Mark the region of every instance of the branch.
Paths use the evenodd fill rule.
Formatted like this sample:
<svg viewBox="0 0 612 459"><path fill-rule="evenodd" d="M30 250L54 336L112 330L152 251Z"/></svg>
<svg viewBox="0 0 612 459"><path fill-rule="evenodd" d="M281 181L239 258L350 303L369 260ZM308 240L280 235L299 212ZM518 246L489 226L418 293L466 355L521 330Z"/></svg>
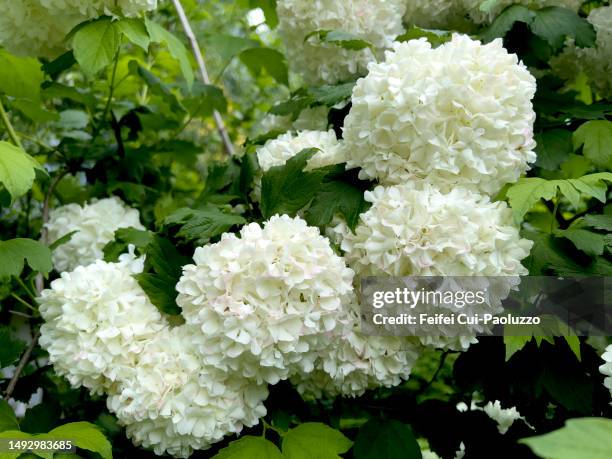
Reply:
<svg viewBox="0 0 612 459"><path fill-rule="evenodd" d="M23 149L22 145L18 136L11 123L7 113L6 112L2 103L2 101L0 98L0 118L5 126L8 132L9 137L13 144L19 148Z"/></svg>
<svg viewBox="0 0 612 459"><path fill-rule="evenodd" d="M21 373L29 361L32 351L37 344L40 336L40 331L37 331L33 337L28 347L22 356L8 385L5 393L7 398L11 396L15 388ZM46 244L48 243L48 232L45 226L49 218L50 204L53 193L58 184L69 171L65 170L55 177L50 184L45 196L42 213L42 220L41 241ZM38 273L35 280L36 284L36 293L40 295L40 294L44 288L44 280L42 274Z"/></svg>
<svg viewBox="0 0 612 459"><path fill-rule="evenodd" d="M207 69L198 43L180 0L172 0L186 35L189 41L199 69L199 74L203 83L209 85L211 84ZM234 149L230 138L220 113L214 109L213 114L214 120L226 151L230 157L234 155Z"/></svg>

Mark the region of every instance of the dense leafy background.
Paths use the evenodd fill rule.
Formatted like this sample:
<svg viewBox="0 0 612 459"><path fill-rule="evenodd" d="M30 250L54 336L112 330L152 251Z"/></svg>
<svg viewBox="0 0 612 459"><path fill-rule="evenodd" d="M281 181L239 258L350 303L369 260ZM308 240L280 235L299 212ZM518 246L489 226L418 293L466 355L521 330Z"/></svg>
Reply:
<svg viewBox="0 0 612 459"><path fill-rule="evenodd" d="M183 2L204 50L213 85L203 85L194 74L195 64L169 1L147 20L99 18L72 31L73 49L52 62L16 57L0 49L0 98L15 131L0 131L0 368L18 363L41 322L36 307L36 276L42 272L46 284L53 276L49 247L39 242L45 196L52 206L116 194L141 211L143 222L150 231L120 230L105 250L106 259L113 260L131 243L148 256L147 270L137 278L159 308L169 314L178 314L173 285L196 245L216 240L223 232L235 230L247 221L261 221L277 212L293 214L301 210L310 224L323 227L339 212L352 227L366 207L361 194L373 185L335 167L303 172L310 151L302 152L283 167L273 168L263 178L261 207L250 200L255 169L254 148L280 132L266 132L258 122L268 113L295 119L305 107L334 106L350 98L352 80L335 86L303 87L289 72L275 34L274 0L207 0L204 7L193 0ZM431 351L422 356L412 378L397 389L372 391L359 398L305 403L286 382L272 387L265 422L237 440L233 437L193 457L246 458L420 458L427 445L442 457L453 457L462 441L469 457L519 457L596 458L612 456L611 425L602 420L573 420L563 427L568 418L611 417L610 396L598 371L605 339L563 339L547 337L486 338L463 354ZM536 243L526 264L532 274L611 275L612 207L606 203L612 178L612 103L592 91L587 74L569 84L550 74L548 62L570 36L581 46L593 46L595 34L583 16L600 2L587 2L580 16L553 7L534 12L521 5L507 8L491 26L477 32L486 41L499 37L537 73L536 124L538 162L529 175L497 197L508 200L525 235ZM65 430L81 441L77 457L112 457L124 458L149 457L153 454L133 447L105 406L104 400L72 388L46 364L44 351L35 346L11 396L25 402L38 387L44 388L44 403L28 410L18 423L5 401L0 402L0 438ZM457 402L500 400L504 407L516 406L531 426L518 420L504 436L482 411L458 412ZM370 45L339 31L315 31L320 39L353 50ZM212 120L215 109L223 116L238 154L229 159ZM436 45L448 39L448 34L412 28L401 39L425 36ZM348 107L331 109L328 120L339 135ZM266 25L250 25L246 14L257 6L265 12ZM540 439L520 439L563 429Z"/></svg>

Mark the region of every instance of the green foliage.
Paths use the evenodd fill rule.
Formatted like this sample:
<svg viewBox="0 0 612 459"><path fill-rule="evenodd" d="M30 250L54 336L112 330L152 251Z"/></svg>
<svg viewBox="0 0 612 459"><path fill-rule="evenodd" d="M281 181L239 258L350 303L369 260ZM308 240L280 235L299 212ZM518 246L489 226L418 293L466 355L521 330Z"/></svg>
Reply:
<svg viewBox="0 0 612 459"><path fill-rule="evenodd" d="M575 207L579 207L581 199L581 194L594 198L602 202L606 202L606 193L607 189L606 182L612 182L612 173L606 172L591 174L577 179L557 180L548 180L538 177L524 178L519 180L518 183L508 188L507 195L516 220L520 221L529 210L541 199L549 201L556 197L559 190L567 200Z"/></svg>
<svg viewBox="0 0 612 459"><path fill-rule="evenodd" d="M537 143L536 151L537 155L536 165L545 169L553 171L558 169L559 166L567 160L569 156L574 150L572 142L572 132L562 129L551 129L535 135L535 139Z"/></svg>
<svg viewBox="0 0 612 459"><path fill-rule="evenodd" d="M19 430L19 424L13 410L6 400L0 398L0 433L9 430ZM2 365L4 366L4 362Z"/></svg>
<svg viewBox="0 0 612 459"><path fill-rule="evenodd" d="M251 71L256 75L260 74L264 70L278 82L287 86L289 85L289 81L287 65L283 54L276 50L270 48L258 47L244 50L240 54L240 58Z"/></svg>
<svg viewBox="0 0 612 459"><path fill-rule="evenodd" d="M271 442L261 437L249 436L245 436L240 439L232 442L225 448L221 450L218 454L214 456L214 459L247 459L251 458L272 459L282 459L283 456L276 446Z"/></svg>
<svg viewBox="0 0 612 459"><path fill-rule="evenodd" d="M115 233L115 239L107 244L103 249L104 255L104 260L113 262L117 261L119 256L127 251L129 245L134 245L135 248L142 252L146 251L146 248L154 241L154 233L147 230L141 230L129 227L130 228L119 228Z"/></svg>
<svg viewBox="0 0 612 459"><path fill-rule="evenodd" d="M5 326L0 326L0 368L3 368L13 364L18 360L27 345L22 341L13 337L9 328Z"/></svg>
<svg viewBox="0 0 612 459"><path fill-rule="evenodd" d="M169 226L176 225L181 225L176 235L199 244L205 244L212 238L226 232L235 225L243 225L247 221L241 216L221 211L218 207L208 205L201 209L197 209L181 208L171 214L165 219L164 223Z"/></svg>
<svg viewBox="0 0 612 459"><path fill-rule="evenodd" d="M0 73L0 94L4 94L19 99L26 99L36 101L40 99L40 87L43 81L44 77L40 64L36 59L28 57L17 57L0 48L0 66L3 70Z"/></svg>
<svg viewBox="0 0 612 459"><path fill-rule="evenodd" d="M521 5L512 5L504 10L495 20L481 35L486 42L506 35L517 22L525 23L536 36L546 41L553 49L557 50L561 48L566 37L574 38L578 47L594 47L596 35L592 25L574 12L564 8L552 6L535 11Z"/></svg>
<svg viewBox="0 0 612 459"><path fill-rule="evenodd" d="M140 285L147 294L152 303L162 312L172 315L176 315L180 314L180 309L175 301L178 294L175 287L182 273L182 266L189 264L189 259L179 253L175 247L169 240L156 236L148 245L145 250L146 256L145 269L143 273L134 275Z"/></svg>
<svg viewBox="0 0 612 459"><path fill-rule="evenodd" d="M355 459L374 459L383 457L389 459L422 459L421 451L410 426L395 420L372 419L361 427L355 442L354 455Z"/></svg>
<svg viewBox="0 0 612 459"><path fill-rule="evenodd" d="M19 276L23 270L24 266L24 261L35 271L43 273L48 273L52 270L51 252L49 248L40 242L31 239L21 238L17 238L5 241L0 241L0 277L11 276Z"/></svg>
<svg viewBox="0 0 612 459"><path fill-rule="evenodd" d="M36 170L43 170L39 163L21 148L4 141L0 141L0 181L11 195L14 199L19 197L26 193L33 185L36 174Z"/></svg>
<svg viewBox="0 0 612 459"><path fill-rule="evenodd" d="M538 456L548 459L602 459L609 458L612 447L612 420L600 418L569 419L564 427L544 435L522 439L521 442L529 446Z"/></svg>
<svg viewBox="0 0 612 459"><path fill-rule="evenodd" d="M583 146L583 155L596 165L604 169L612 169L612 122L605 120L593 120L583 124L573 133L573 138L574 150Z"/></svg>
<svg viewBox="0 0 612 459"><path fill-rule="evenodd" d="M367 48L374 48L371 43L350 33L338 30L317 30L306 35L303 41L308 41L314 37L321 42L336 45L345 49L354 50L361 50Z"/></svg>
<svg viewBox="0 0 612 459"><path fill-rule="evenodd" d="M88 422L74 422L63 425L51 430L47 433L33 435L15 430L6 430L0 434L0 439L17 439L39 441L70 440L77 447L97 454L103 459L113 459L111 444L101 431L94 425ZM46 459L53 459L53 453L43 449L33 451L36 455ZM17 459L22 453L6 453L0 453L0 459Z"/></svg>
<svg viewBox="0 0 612 459"><path fill-rule="evenodd" d="M119 50L121 43L121 35L118 28L111 18L107 17L103 17L99 19L86 24L79 28L74 33L72 46L75 58L85 73L93 75L100 71L110 64L115 58Z"/></svg>
<svg viewBox="0 0 612 459"><path fill-rule="evenodd" d="M282 445L283 458L288 459L336 459L340 458L339 454L347 452L351 447L353 443L345 436L340 432L322 423L308 422L310 423L304 423L290 430L283 436Z"/></svg>

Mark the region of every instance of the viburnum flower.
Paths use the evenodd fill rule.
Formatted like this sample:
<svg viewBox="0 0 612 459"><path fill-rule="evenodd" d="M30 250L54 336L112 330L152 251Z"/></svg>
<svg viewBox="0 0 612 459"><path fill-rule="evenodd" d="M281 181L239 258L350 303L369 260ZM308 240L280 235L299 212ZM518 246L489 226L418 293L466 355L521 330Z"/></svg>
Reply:
<svg viewBox="0 0 612 459"><path fill-rule="evenodd" d="M182 308L186 322L200 327L204 338L200 348L205 363L251 378L258 382L265 381L273 384L288 376L290 363L308 358L310 349L307 338L334 330L344 317L343 303L353 291L352 283L353 273L333 251L327 239L320 235L317 228L309 227L304 220L283 215L273 217L261 226L254 222L242 228L239 236L225 233L220 242L197 248L194 257L195 264L183 267L183 275L176 287L179 293L176 301Z"/></svg>
<svg viewBox="0 0 612 459"><path fill-rule="evenodd" d="M362 215L354 233L342 223L332 231L341 234L341 246L348 264L358 275L421 276L517 276L527 274L527 270L519 262L528 255L533 242L520 238L518 229L513 223L511 212L504 202L491 202L488 197L458 187L445 194L429 184L424 184L420 187L408 184L388 187L378 186L372 191L366 191L365 199L373 205Z"/></svg>
<svg viewBox="0 0 612 459"><path fill-rule="evenodd" d="M366 72L368 63L375 61L377 52L367 48L359 50L345 49L335 44L321 43L318 37L307 35L317 31L341 31L367 41L378 49L388 48L395 38L403 32L402 19L406 7L405 0L280 0L276 2L279 21L278 31L284 43L290 68L301 76L308 84L333 83L351 79Z"/></svg>
<svg viewBox="0 0 612 459"><path fill-rule="evenodd" d="M53 57L65 50L64 38L77 24L102 15L123 16L130 17L139 16L144 12L154 10L157 6L157 0L0 0L0 44L15 54L43 57Z"/></svg>
<svg viewBox="0 0 612 459"><path fill-rule="evenodd" d="M358 81L353 91L352 107L344 125L344 137L348 167L361 167L360 175L365 178L378 178L384 185L427 180L445 191L459 185L492 195L496 194L504 184L516 181L535 159L533 133L534 113L531 102L536 90L535 79L518 60L517 56L506 51L499 39L485 45L464 35L454 34L452 40L434 49L424 38L396 44L394 50L387 52L385 62L370 65L368 75Z"/></svg>
<svg viewBox="0 0 612 459"><path fill-rule="evenodd" d="M294 367L290 380L305 399L319 399L323 397L333 398L338 396L355 397L362 395L366 390L381 387L391 387L396 386L408 378L422 348L414 338L390 336L368 336L360 332L359 317L356 303L346 309L351 319L342 327L338 327L336 331L321 337L321 343L311 347L318 350L315 361L302 362Z"/></svg>
<svg viewBox="0 0 612 459"><path fill-rule="evenodd" d="M48 232L48 238L52 242L70 233L75 232L69 241L56 248L53 252L53 263L56 270L60 272L73 270L77 266L86 265L96 260L103 258L103 249L106 244L114 239L114 234L117 229L131 227L138 229L146 229L140 222L140 215L138 210L127 207L118 197L102 199L82 206L75 204L68 204L51 210L48 222L45 226Z"/></svg>
<svg viewBox="0 0 612 459"><path fill-rule="evenodd" d="M577 47L573 39L568 39L564 51L551 59L551 66L555 73L567 79L575 79L581 72L585 72L589 78L589 82L602 97L612 97L612 6L604 6L592 10L587 18L597 32L596 46L584 48Z"/></svg>
<svg viewBox="0 0 612 459"><path fill-rule="evenodd" d="M426 183L418 187L410 184L387 187L380 186L365 193L365 199L373 205L362 214L354 233L343 222L329 230L335 234L349 266L360 276L489 276L484 287L475 290L487 290L487 297L485 303L468 306L470 313L498 313L502 301L519 281L518 276L528 274L520 262L528 256L533 242L520 238L518 229L513 223L511 212L504 202L491 203L489 198L465 189L456 188L446 194ZM438 326L439 336L419 336L420 342L429 346L465 350L475 341L475 334L487 332L480 324L465 326L465 334L458 336L457 326ZM466 279L464 288L474 291L474 286ZM454 308L453 304L445 306L430 306Z"/></svg>
<svg viewBox="0 0 612 459"><path fill-rule="evenodd" d="M497 400L494 402L489 402L483 407L483 411L498 424L498 430L501 435L506 433L516 420L523 418L516 407L507 408L505 409L501 407L501 402Z"/></svg>
<svg viewBox="0 0 612 459"><path fill-rule="evenodd" d="M198 327L182 325L174 328L165 328L153 337L138 356L131 371L125 374L120 383L113 387L107 401L108 409L117 415L119 422L127 427L127 435L138 445L153 449L158 456L167 453L177 457L187 457L195 450L208 449L211 444L221 440L225 435L240 432L244 426L255 426L266 412L262 402L268 395L267 387L234 375L229 375L209 366L203 366L197 350L201 332Z"/></svg>
<svg viewBox="0 0 612 459"><path fill-rule="evenodd" d="M164 327L164 322L158 310L152 303L132 275L143 270L143 258L135 259L132 254L124 254L117 263L110 263L99 260L85 267L80 266L71 272L65 272L51 283L51 288L43 291L39 299L41 317L46 321L41 327L40 345L49 352L49 358L58 374L66 377L74 387L85 386L93 393L101 393L108 388L126 371L133 367L136 356L143 350L146 343Z"/></svg>
<svg viewBox="0 0 612 459"><path fill-rule="evenodd" d="M602 374L606 376L604 380L604 386L609 389L612 397L612 345L609 345L606 349L601 358L606 362L598 368Z"/></svg>

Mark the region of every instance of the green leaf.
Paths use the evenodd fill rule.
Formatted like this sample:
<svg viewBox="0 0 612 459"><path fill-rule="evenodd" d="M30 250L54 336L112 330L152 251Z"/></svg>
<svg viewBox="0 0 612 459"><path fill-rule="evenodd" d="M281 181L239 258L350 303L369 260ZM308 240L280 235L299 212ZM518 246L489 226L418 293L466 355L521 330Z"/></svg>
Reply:
<svg viewBox="0 0 612 459"><path fill-rule="evenodd" d="M10 328L0 324L0 368L3 368L13 364L17 361L26 347L26 344L22 341L13 337Z"/></svg>
<svg viewBox="0 0 612 459"><path fill-rule="evenodd" d="M580 340L579 340L578 336L574 335L567 335L563 337L568 345L568 346L576 356L579 361L581 360Z"/></svg>
<svg viewBox="0 0 612 459"><path fill-rule="evenodd" d="M62 236L49 245L49 250L53 251L60 246L70 241L73 235L77 233L79 231L75 230L68 233Z"/></svg>
<svg viewBox="0 0 612 459"><path fill-rule="evenodd" d="M293 215L312 200L326 172L320 169L308 172L303 171L310 157L319 150L313 148L303 150L287 161L285 165L270 168L262 177L262 189L261 210L263 215L266 219L276 214L286 214Z"/></svg>
<svg viewBox="0 0 612 459"><path fill-rule="evenodd" d="M532 340L532 336L517 336L507 335L505 333L503 338L505 346L505 361L507 362L514 354L522 349ZM506 327L503 329L506 330Z"/></svg>
<svg viewBox="0 0 612 459"><path fill-rule="evenodd" d="M158 236L155 236L151 243L147 246L146 253L145 269L143 273L134 275L139 284L146 292L151 302L163 312L172 315L178 315L181 311L176 302L176 297L178 294L175 287L182 273L182 267L189 263L189 259L180 254L173 244L168 240Z"/></svg>
<svg viewBox="0 0 612 459"><path fill-rule="evenodd" d="M50 111L45 109L39 101L35 102L31 100L23 99L18 99L11 102L12 107L20 111L24 116L37 123L44 123L57 120L59 119L59 115L55 112Z"/></svg>
<svg viewBox="0 0 612 459"><path fill-rule="evenodd" d="M339 455L348 451L352 447L352 442L340 432L322 423L309 422L300 425L292 429L283 437L282 446L283 457L286 459L336 459L340 457Z"/></svg>
<svg viewBox="0 0 612 459"><path fill-rule="evenodd" d="M212 458L215 459L283 459L283 456L276 446L271 442L262 437L250 436L245 436L237 440L232 442Z"/></svg>
<svg viewBox="0 0 612 459"><path fill-rule="evenodd" d="M337 85L325 85L317 87L313 87L309 88L309 91L312 95L314 99L313 103L326 106L331 107L339 103L351 99L352 91L355 85L355 82L346 83Z"/></svg>
<svg viewBox="0 0 612 459"><path fill-rule="evenodd" d="M19 276L24 268L24 259L34 272L49 273L52 269L51 250L41 242L30 239L19 238L4 241L0 241L0 277L9 276Z"/></svg>
<svg viewBox="0 0 612 459"><path fill-rule="evenodd" d="M11 195L14 200L23 195L32 187L35 177L35 169L44 171L41 165L33 158L27 154L24 150L5 141L0 141L0 181Z"/></svg>
<svg viewBox="0 0 612 459"><path fill-rule="evenodd" d="M71 50L64 53L50 62L46 63L42 65L42 70L54 80L64 71L72 67L76 62L73 51Z"/></svg>
<svg viewBox="0 0 612 459"><path fill-rule="evenodd" d="M395 420L372 419L361 427L357 436L353 452L355 459L377 459L381 458L390 459L421 459L422 455L419 447L411 428L407 425Z"/></svg>
<svg viewBox="0 0 612 459"><path fill-rule="evenodd" d="M552 129L535 135L535 139L537 143L536 151L537 155L536 165L545 169L553 171L558 169L561 164L565 161L574 150L572 146L572 132L561 129Z"/></svg>
<svg viewBox="0 0 612 459"><path fill-rule="evenodd" d="M196 83L192 91L193 96L182 100L182 103L189 112L192 117L198 117L205 118L212 115L215 110L221 113L225 113L227 110L227 101L222 91L219 87L212 85L207 85L199 83Z"/></svg>
<svg viewBox="0 0 612 459"><path fill-rule="evenodd" d="M268 26L272 29L276 28L278 24L278 17L276 11L276 0L250 0L250 7L251 9L259 7L263 10Z"/></svg>
<svg viewBox="0 0 612 459"><path fill-rule="evenodd" d="M330 223L334 215L338 214L342 215L350 228L354 229L358 222L360 214L368 209L368 204L364 198L364 191L360 188L350 183L342 181L331 181L323 184L316 194L310 206L305 214L306 221L312 226L322 227Z"/></svg>
<svg viewBox="0 0 612 459"><path fill-rule="evenodd" d="M585 224L596 229L607 231L612 231L612 215L607 215L605 214L601 215L597 215L589 214L584 217Z"/></svg>
<svg viewBox="0 0 612 459"><path fill-rule="evenodd" d="M19 430L19 424L15 415L14 411L5 399L0 399L0 433L9 430ZM4 366L4 364L1 365Z"/></svg>
<svg viewBox="0 0 612 459"><path fill-rule="evenodd" d="M113 262L117 261L119 256L127 251L129 245L133 245L142 252L147 246L153 242L155 234L147 230L141 230L130 227L127 228L120 228L115 231L114 240L107 243L103 250L105 261Z"/></svg>
<svg viewBox="0 0 612 459"><path fill-rule="evenodd" d="M103 17L83 25L74 34L72 43L74 56L84 72L90 75L94 75L107 66L114 60L121 44L121 37L118 26L108 17Z"/></svg>
<svg viewBox="0 0 612 459"><path fill-rule="evenodd" d="M605 120L593 120L583 124L573 133L573 141L574 149L576 150L583 146L583 155L595 164L595 165L605 169L612 169L612 122Z"/></svg>
<svg viewBox="0 0 612 459"><path fill-rule="evenodd" d="M189 88L193 87L194 77L187 50L182 42L174 35L155 22L145 17L145 25L149 35L151 42L158 43L166 45L171 56L175 58L179 63L180 68Z"/></svg>
<svg viewBox="0 0 612 459"><path fill-rule="evenodd" d="M604 418L577 418L567 420L564 427L546 434L522 439L518 441L527 445L534 453L543 458L550 459L609 459L612 448L612 420Z"/></svg>
<svg viewBox="0 0 612 459"><path fill-rule="evenodd" d="M29 57L18 57L13 55L0 48L0 68L3 70L0 73L0 93L19 99L28 99L37 102L40 98L40 87L43 81L44 77L40 62L36 59Z"/></svg>
<svg viewBox="0 0 612 459"><path fill-rule="evenodd" d="M612 182L612 173L608 172L587 175L576 179L560 180L548 180L538 177L522 178L514 185L508 189L507 195L516 220L521 221L523 217L540 199L551 200L557 195L558 189L567 198L573 206L577 207L580 202L580 193L590 197L595 198L602 202L606 201L607 182Z"/></svg>
<svg viewBox="0 0 612 459"><path fill-rule="evenodd" d="M240 58L245 65L257 76L264 70L278 82L287 86L289 85L287 65L283 54L278 51L271 48L260 47L248 49L240 53Z"/></svg>
<svg viewBox="0 0 612 459"><path fill-rule="evenodd" d="M145 24L141 19L135 18L123 18L116 22L116 25L120 33L121 33L132 43L140 47L145 51L147 51L150 43L150 38Z"/></svg>
<svg viewBox="0 0 612 459"><path fill-rule="evenodd" d="M70 439L79 448L87 450L98 454L104 459L112 459L112 447L109 441L99 429L93 424L86 422L75 422L60 426L48 432L45 436L57 439Z"/></svg>
<svg viewBox="0 0 612 459"><path fill-rule="evenodd" d="M541 9L536 12L533 20L530 24L531 31L536 35L544 39L555 49L560 49L563 45L566 37L571 37L575 39L577 46L582 47L591 47L595 45L596 34L592 25L585 19L580 17L577 13L566 8L552 6Z"/></svg>
<svg viewBox="0 0 612 459"><path fill-rule="evenodd" d="M504 10L494 21L481 35L484 42L489 42L497 38L504 37L512 28L516 22L522 22L528 25L532 23L535 17L535 12L522 5L512 5Z"/></svg>
<svg viewBox="0 0 612 459"><path fill-rule="evenodd" d="M606 240L606 235L594 232L579 226L573 227L563 230L556 230L554 234L568 239L580 250L591 256L595 256L602 255L604 251Z"/></svg>
<svg viewBox="0 0 612 459"><path fill-rule="evenodd" d="M414 39L425 38L431 43L434 48L451 40L452 35L449 31L433 30L423 29L416 26L413 26L403 34L397 37L396 41L402 42L409 41Z"/></svg>
<svg viewBox="0 0 612 459"><path fill-rule="evenodd" d="M0 440L7 439L14 439L23 440L32 439L33 437L32 435L18 430L7 430L0 433ZM0 452L0 459L16 459L24 454L20 452ZM44 456L40 455L45 459L52 459L48 456Z"/></svg>
<svg viewBox="0 0 612 459"><path fill-rule="evenodd" d="M304 39L305 42L311 38L316 36L320 42L333 44L349 50L361 50L367 48L374 48L372 44L366 40L353 34L339 30L317 30L306 35Z"/></svg>
<svg viewBox="0 0 612 459"><path fill-rule="evenodd" d="M164 222L167 225L182 225L176 236L182 237L190 241L194 241L199 244L205 244L213 237L217 236L226 232L233 226L246 224L246 220L242 217L238 215L223 212L218 208L214 206L207 206L202 209L197 209L181 208L169 215Z"/></svg>
<svg viewBox="0 0 612 459"><path fill-rule="evenodd" d="M221 59L225 65L234 57L246 50L251 48L255 48L260 46L257 41L241 37L222 34L213 34L207 38L206 42L207 46L207 49L212 49Z"/></svg>

